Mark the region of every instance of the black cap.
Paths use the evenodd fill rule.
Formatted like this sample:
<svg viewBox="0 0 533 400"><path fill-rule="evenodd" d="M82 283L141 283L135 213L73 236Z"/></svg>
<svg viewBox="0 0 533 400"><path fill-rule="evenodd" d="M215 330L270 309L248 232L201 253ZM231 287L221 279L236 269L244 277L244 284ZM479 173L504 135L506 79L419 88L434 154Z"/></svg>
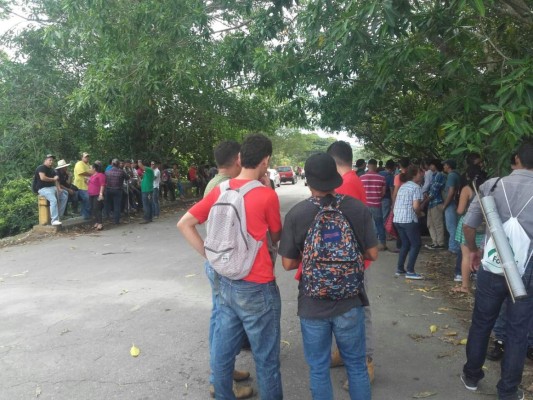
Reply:
<svg viewBox="0 0 533 400"><path fill-rule="evenodd" d="M312 155L306 160L305 167L305 175L309 186L314 189L325 192L328 192L342 185L342 177L337 171L335 160L328 153L318 153L313 155Z"/></svg>
<svg viewBox="0 0 533 400"><path fill-rule="evenodd" d="M52 158L52 159L56 159L56 156L55 156L51 154L47 154L45 157L45 159Z"/></svg>

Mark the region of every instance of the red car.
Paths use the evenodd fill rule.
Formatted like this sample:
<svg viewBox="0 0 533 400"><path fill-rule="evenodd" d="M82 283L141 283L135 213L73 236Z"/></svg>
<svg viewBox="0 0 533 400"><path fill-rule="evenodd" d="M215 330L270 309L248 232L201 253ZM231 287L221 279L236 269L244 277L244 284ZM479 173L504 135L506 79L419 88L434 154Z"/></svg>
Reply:
<svg viewBox="0 0 533 400"><path fill-rule="evenodd" d="M277 170L280 176L280 180L282 183L285 182L292 182L292 184L296 184L297 180L297 176L295 172L291 166L281 166L277 168Z"/></svg>

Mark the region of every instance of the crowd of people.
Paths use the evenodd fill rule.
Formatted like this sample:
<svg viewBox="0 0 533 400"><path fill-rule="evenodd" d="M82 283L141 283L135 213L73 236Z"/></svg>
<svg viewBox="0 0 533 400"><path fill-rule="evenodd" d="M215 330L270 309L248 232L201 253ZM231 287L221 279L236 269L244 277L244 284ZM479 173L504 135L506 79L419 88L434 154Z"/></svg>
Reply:
<svg viewBox="0 0 533 400"><path fill-rule="evenodd" d="M425 247L430 251L447 250L458 258L452 278L460 284L455 290L467 292L471 291L469 280L472 270L478 273L474 313L466 350L467 359L461 378L467 390L476 390L478 382L483 376L482 366L486 356L491 330L500 327L499 357L503 358L501 378L497 386L499 399L522 399L523 393L519 386L526 356L533 359L533 342L527 338L532 326L533 262L529 256L522 279L529 295L512 303L504 277L487 272L480 264L480 248L491 233L485 230L476 190L486 194L493 191L497 204L502 207L507 198L508 211L501 214L503 221L518 215L529 238L533 238L533 212L525 210L533 197L533 142L524 142L513 157L515 171L498 186L488 179L479 154L468 155L463 171L458 171L455 160L431 160L421 163L405 159L383 163L376 160L358 160L352 168L352 149L348 143L336 141L325 152L310 156L305 164L305 173L311 197L297 204L287 213L282 228L279 201L274 191L266 185L246 192L243 198L247 234L261 245L243 279L230 279L219 259L212 258L213 248L207 253L197 227L208 220L221 194L220 184L224 182L225 190L238 190L252 180L264 180L272 152L272 142L263 135L255 134L247 137L242 144L223 142L214 150L219 172L207 185L204 198L193 206L178 222L178 228L192 247L205 258L205 270L211 284L213 308L209 335L211 396L221 399L249 398L254 394L253 388L234 383L249 378L248 371L234 371L235 359L245 339L249 341L256 365L259 392L262 399L282 399L282 391L279 356L281 302L274 272L277 251L286 270L295 270L299 282L298 307L305 359L310 369L310 388L313 399L333 399L333 393L329 370L332 366L344 364L348 378L344 386L352 399L370 399L374 370L373 361L372 308L368 300L369 284L367 275L363 273L387 246L387 235L397 234L396 247L389 250L399 253L395 275L417 280L425 278L414 270L421 246L421 217L425 217L432 242ZM340 249L342 255L355 254L352 261L320 261L317 255ZM232 249L220 256L229 263L233 258ZM208 225L207 238L215 233ZM506 198L503 182L510 192ZM331 347L334 335L337 347Z"/></svg>
<svg viewBox="0 0 533 400"><path fill-rule="evenodd" d="M174 201L178 198L183 200L185 195L178 164L174 164L170 167L157 161L127 160L111 159L106 167L101 161L90 162L90 153L83 152L79 161L75 163L72 174L67 168L71 165L61 158L54 169L55 155L47 154L42 164L36 169L33 180L33 190L50 202L51 225L57 226L62 224L61 219L67 210L67 203L71 204L71 213L75 214L79 213L86 220L92 220L94 230L103 230L103 218L108 218L116 225L120 224L122 215L143 211L143 223L148 223L160 217L160 203L162 199ZM195 178L191 183L198 190L203 190Z"/></svg>

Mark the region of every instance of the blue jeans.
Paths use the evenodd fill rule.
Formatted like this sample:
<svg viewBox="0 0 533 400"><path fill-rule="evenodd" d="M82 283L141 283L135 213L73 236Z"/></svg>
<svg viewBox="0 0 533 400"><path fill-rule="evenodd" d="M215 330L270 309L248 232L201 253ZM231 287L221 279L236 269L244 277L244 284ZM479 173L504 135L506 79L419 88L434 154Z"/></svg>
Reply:
<svg viewBox="0 0 533 400"><path fill-rule="evenodd" d="M367 207L370 212L374 221L375 226L377 234L378 240L381 244L385 244L386 242L386 234L385 232L383 216L381 207Z"/></svg>
<svg viewBox="0 0 533 400"><path fill-rule="evenodd" d="M206 275L209 280L212 290L212 310L210 318L209 333L209 340L210 366L210 370L209 383L214 385L213 364L212 366L215 350L213 344L213 340L215 328L216 318L218 309L217 304L217 298L219 289L219 285L218 276L207 260L204 265Z"/></svg>
<svg viewBox="0 0 533 400"><path fill-rule="evenodd" d="M456 254L461 252L459 243L455 239L455 234L457 226L458 219L456 210L457 206L455 202L451 202L444 211L445 223L449 236L448 250L453 253Z"/></svg>
<svg viewBox="0 0 533 400"><path fill-rule="evenodd" d="M50 187L44 187L39 189L38 193L49 201L50 205L51 222L57 221L64 213L67 205L68 199L68 192L65 190L60 190L59 195L59 204L58 201L58 194L56 186Z"/></svg>
<svg viewBox="0 0 533 400"><path fill-rule="evenodd" d="M382 201L382 208L381 206L382 211L383 221L386 221L391 209L391 199L389 198L383 198Z"/></svg>
<svg viewBox="0 0 533 400"><path fill-rule="evenodd" d="M144 213L143 218L146 221L152 221L153 214L152 211L152 199L153 193L151 192L142 192L142 196L143 210Z"/></svg>
<svg viewBox="0 0 533 400"><path fill-rule="evenodd" d="M82 204L81 208L81 212L80 212L82 217L87 220L91 218L91 208L89 196L87 190L83 190L79 189L77 193L78 193L78 197L80 200Z"/></svg>
<svg viewBox="0 0 533 400"><path fill-rule="evenodd" d="M154 188L153 190L152 203L152 213L154 217L159 217L160 213L159 193L160 188Z"/></svg>
<svg viewBox="0 0 533 400"><path fill-rule="evenodd" d="M300 318L301 329L303 340L304 354L310 369L310 386L313 400L333 400L333 392L330 374L330 364L332 337L332 332L335 336L336 342L342 358L345 364L349 385L350 400L371 400L370 383L366 363L365 336L364 311L363 307L355 307L341 315L324 319L310 319Z"/></svg>
<svg viewBox="0 0 533 400"><path fill-rule="evenodd" d="M485 359L490 335L500 311L501 306L509 297L509 291L504 277L490 273L480 268L477 275L477 286L471 327L470 327L466 349L467 361L463 369L464 374L469 378L475 381L481 380L485 375L482 369ZM533 323L533 270L533 260L530 260L523 278L528 296L515 302L507 301L505 333L506 339L504 356L501 365L501 376L497 386L499 400L515 399L518 386L521 382L528 343L528 333Z"/></svg>
<svg viewBox="0 0 533 400"><path fill-rule="evenodd" d="M280 328L281 302L279 290L275 281L263 284L254 283L241 280L232 280L219 276L218 306L213 341L213 345L216 350L213 355L212 364L216 397L223 400L235 400L232 388L235 359L240 350L245 331L248 336L256 365L256 372L259 390L260 398L264 400L278 400L283 398L279 359L280 349Z"/></svg>
<svg viewBox="0 0 533 400"><path fill-rule="evenodd" d="M501 341L505 343L506 339L506 332L505 334L506 323L507 304L511 301L509 297L504 302L501 307L501 309L493 329L493 333L496 339ZM528 347L533 347L533 325L530 329L528 336Z"/></svg>
<svg viewBox="0 0 533 400"><path fill-rule="evenodd" d="M415 222L411 223L395 223L395 225L401 240L401 245L397 267L397 271L403 271L407 270L408 273L415 273L415 265L421 246L421 239L419 225ZM409 257L406 270L404 267L405 262L409 253Z"/></svg>

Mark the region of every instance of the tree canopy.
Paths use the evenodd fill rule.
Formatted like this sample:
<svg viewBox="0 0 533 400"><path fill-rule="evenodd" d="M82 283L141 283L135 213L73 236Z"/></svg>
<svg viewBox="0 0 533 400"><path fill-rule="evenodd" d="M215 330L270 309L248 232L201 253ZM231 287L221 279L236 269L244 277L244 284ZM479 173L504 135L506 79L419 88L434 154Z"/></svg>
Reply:
<svg viewBox="0 0 533 400"><path fill-rule="evenodd" d="M393 157L406 156L462 157L469 151L481 152L497 170L505 165L513 148L523 138L533 136L533 4L525 0L374 0L369 1L303 0L240 0L208 1L198 0L125 2L118 0L41 0L19 3L15 0L0 0L0 18L22 13L29 21L21 30L4 32L0 43L10 51L0 55L0 179L30 172L46 153L52 151L72 161L85 149L102 158L139 156L200 161L210 159L213 143L226 138L239 139L249 131L261 131L273 136L279 144L295 139L293 150L292 159L299 160L309 151L308 141L285 135L293 129L316 126L331 132L343 130L360 139L368 151ZM279 153L279 160L290 156Z"/></svg>

